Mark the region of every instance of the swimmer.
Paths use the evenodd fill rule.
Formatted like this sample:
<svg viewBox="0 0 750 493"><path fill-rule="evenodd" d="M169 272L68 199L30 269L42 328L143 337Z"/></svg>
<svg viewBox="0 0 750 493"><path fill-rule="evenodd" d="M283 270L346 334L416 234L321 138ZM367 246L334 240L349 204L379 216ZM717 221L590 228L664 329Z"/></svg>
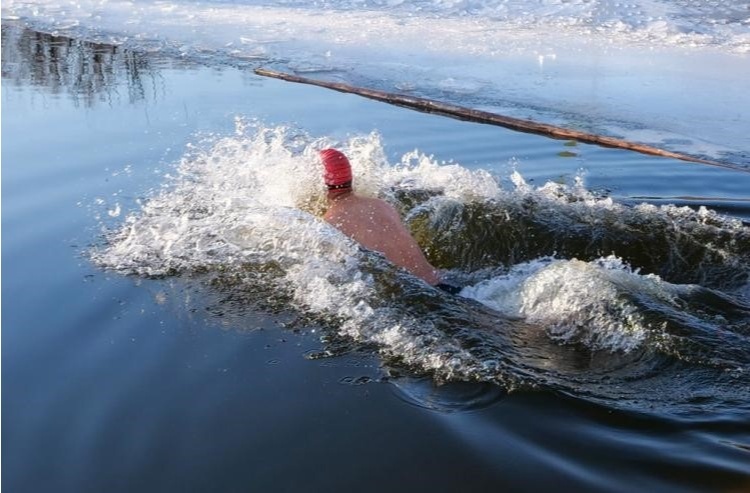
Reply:
<svg viewBox="0 0 750 493"><path fill-rule="evenodd" d="M328 200L329 208L323 219L364 247L381 253L394 264L403 268L433 286L456 295L461 289L441 282L438 270L429 263L416 241L403 224L397 211L390 204L380 199L357 196L352 189L352 172L348 158L338 150L332 149L320 150L320 156L325 168L324 178L328 189Z"/></svg>

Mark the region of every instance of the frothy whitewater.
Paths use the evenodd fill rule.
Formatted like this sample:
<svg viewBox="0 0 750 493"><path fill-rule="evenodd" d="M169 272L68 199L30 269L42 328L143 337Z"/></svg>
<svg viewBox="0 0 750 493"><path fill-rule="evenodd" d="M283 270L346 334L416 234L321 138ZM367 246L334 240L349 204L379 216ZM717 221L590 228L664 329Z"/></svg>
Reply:
<svg viewBox="0 0 750 493"><path fill-rule="evenodd" d="M698 395L710 392L717 405L734 403L750 386L750 303L746 297L750 266L750 226L707 210L648 205L626 206L589 192L581 178L570 184L550 183L533 188L516 172L506 180L453 163L440 163L417 150L389 163L379 134L357 135L342 143L309 135L298 129L237 120L236 134L211 138L189 147L165 184L139 203L119 204L126 218L109 230L91 256L101 267L136 276L210 280L206 285L234 303L238 298L260 310L292 309L324 327L324 345L335 339L338 351L365 347L380 353L386 366L428 375L439 381L459 380L493 382L508 390L538 386L627 407L646 400L657 406L689 406ZM320 219L325 207L317 150L336 145L351 157L358 193L381 197L396 205L433 263L444 270L446 277L465 286L459 297L442 293L389 264L381 255L363 250Z"/></svg>

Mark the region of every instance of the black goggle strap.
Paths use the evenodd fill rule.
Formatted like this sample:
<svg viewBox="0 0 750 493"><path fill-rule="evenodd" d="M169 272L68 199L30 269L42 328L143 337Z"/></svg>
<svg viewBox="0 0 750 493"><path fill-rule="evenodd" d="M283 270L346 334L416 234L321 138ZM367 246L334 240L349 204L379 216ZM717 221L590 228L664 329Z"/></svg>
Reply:
<svg viewBox="0 0 750 493"><path fill-rule="evenodd" d="M331 190L338 190L342 189L351 188L352 183L353 182L349 181L342 184L336 185L327 185L327 189L330 191Z"/></svg>

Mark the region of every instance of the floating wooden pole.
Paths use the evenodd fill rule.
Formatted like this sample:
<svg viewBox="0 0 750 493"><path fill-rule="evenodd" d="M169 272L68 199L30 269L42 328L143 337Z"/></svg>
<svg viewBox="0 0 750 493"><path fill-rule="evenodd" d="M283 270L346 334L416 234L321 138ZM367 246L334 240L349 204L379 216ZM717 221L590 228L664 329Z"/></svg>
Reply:
<svg viewBox="0 0 750 493"><path fill-rule="evenodd" d="M588 133L566 128L501 115L485 111L477 110L424 98L353 86L347 84L313 79L263 68L253 70L257 75L332 89L341 92L355 94L372 99L428 113L437 114L462 120L495 125L522 132L538 134L554 138L571 140L613 148L626 149L645 154L721 167L750 173L750 168L700 158L688 155L611 137Z"/></svg>

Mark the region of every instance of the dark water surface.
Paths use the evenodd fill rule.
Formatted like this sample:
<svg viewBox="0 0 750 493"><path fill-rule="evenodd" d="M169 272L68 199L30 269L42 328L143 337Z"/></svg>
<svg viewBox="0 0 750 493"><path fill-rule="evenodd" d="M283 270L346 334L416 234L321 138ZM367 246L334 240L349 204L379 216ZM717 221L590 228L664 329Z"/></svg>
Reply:
<svg viewBox="0 0 750 493"><path fill-rule="evenodd" d="M750 174L551 140L419 114L346 95L264 79L237 68L206 66L41 34L7 22L2 31L3 378L3 486L10 492L163 491L739 491L750 491L750 302L747 295L747 225L750 218ZM103 232L115 230L175 174L175 164L190 158L186 146L209 136L233 136L237 131L236 116L260 120L265 128L292 124L315 136L342 140L377 130L387 156L394 160L416 148L440 161L453 161L470 170L486 169L504 182L515 168L529 184L570 183L582 173L587 191L628 207L642 202L706 207L725 215L714 231L687 229L675 213L657 212L659 236L619 209L582 221L574 198L555 208L535 193L503 203L462 204L461 236L441 237L429 201L417 208L411 225L434 224L422 237L449 268L480 269L499 263L519 263L555 253L588 261L617 250L619 240L632 246L620 256L672 283L704 286L688 290L672 312L639 292L648 282L637 276L635 291L621 291L643 303L643 316L666 320L669 341L628 352L526 342L514 332L511 349L490 337L471 347L464 333L445 331L474 356L499 346L512 362L508 375L519 381L510 393L498 374L477 372L471 364L454 372L472 377L435 386L432 379L451 380L444 366L431 371L417 355L381 349L363 335L357 342L339 340L330 320L290 303L288 292L266 288L268 264L248 267L259 283L239 288L204 265L172 275L126 275L93 264L90 251L107 243ZM467 251L457 239L479 234L482 217L499 217L508 212L507 236L522 228L553 238L556 230L544 224L550 213L576 223L561 233L567 240L530 243L518 252ZM494 314L470 299L473 305L449 301L436 323L478 324ZM407 286L402 302L387 307L407 321L436 300ZM723 261L681 243L685 236L693 243L720 245ZM404 190L403 204L421 201L416 192Z"/></svg>

